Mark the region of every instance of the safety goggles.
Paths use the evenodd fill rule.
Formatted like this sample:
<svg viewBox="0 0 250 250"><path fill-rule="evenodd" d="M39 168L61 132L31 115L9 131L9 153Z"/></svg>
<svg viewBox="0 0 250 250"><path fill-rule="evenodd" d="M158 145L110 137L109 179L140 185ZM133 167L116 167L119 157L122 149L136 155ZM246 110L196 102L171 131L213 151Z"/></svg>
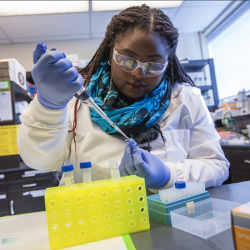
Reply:
<svg viewBox="0 0 250 250"><path fill-rule="evenodd" d="M143 63L133 58L125 56L120 54L113 48L113 56L114 60L119 67L123 70L127 72L134 72L137 68L141 67L143 71L146 76L156 76L162 73L166 68L168 64L168 61L164 62L166 63L147 62Z"/></svg>

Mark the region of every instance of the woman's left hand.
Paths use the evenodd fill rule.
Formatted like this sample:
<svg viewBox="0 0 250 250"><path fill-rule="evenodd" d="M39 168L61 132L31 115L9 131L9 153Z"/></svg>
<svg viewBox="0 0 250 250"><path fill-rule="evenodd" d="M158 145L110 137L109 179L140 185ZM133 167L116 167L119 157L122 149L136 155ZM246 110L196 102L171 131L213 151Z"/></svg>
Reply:
<svg viewBox="0 0 250 250"><path fill-rule="evenodd" d="M141 149L133 139L130 139L127 143L125 147L125 151L120 164L119 169L122 176L133 175L137 175L137 176L145 178L146 187L148 188L157 189L162 187L167 184L170 177L170 172L168 167L156 156L152 154L145 150Z"/></svg>

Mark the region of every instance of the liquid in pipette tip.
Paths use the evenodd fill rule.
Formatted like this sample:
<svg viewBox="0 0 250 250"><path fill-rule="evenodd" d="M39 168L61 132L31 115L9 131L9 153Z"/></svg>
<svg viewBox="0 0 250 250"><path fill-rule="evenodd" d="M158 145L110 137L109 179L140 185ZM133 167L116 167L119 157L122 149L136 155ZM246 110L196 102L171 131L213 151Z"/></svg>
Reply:
<svg viewBox="0 0 250 250"><path fill-rule="evenodd" d="M123 135L126 139L125 141L128 141L130 139L118 128L120 127L116 126L113 122L112 125L111 123L112 127L116 129L119 133Z"/></svg>

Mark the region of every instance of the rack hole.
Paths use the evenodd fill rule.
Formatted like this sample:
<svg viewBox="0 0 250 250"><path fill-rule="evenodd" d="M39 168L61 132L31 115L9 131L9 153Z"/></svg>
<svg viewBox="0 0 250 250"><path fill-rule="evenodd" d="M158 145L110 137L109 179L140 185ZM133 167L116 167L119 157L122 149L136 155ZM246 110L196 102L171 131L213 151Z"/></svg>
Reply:
<svg viewBox="0 0 250 250"><path fill-rule="evenodd" d="M98 222L98 219L95 215L92 219L93 224L94 223Z"/></svg>
<svg viewBox="0 0 250 250"><path fill-rule="evenodd" d="M116 213L117 218L121 218L122 216L122 212L120 210L118 213L117 211L117 215Z"/></svg>
<svg viewBox="0 0 250 250"><path fill-rule="evenodd" d="M141 219L142 226L143 225L145 225L147 223L147 219L145 217Z"/></svg>
<svg viewBox="0 0 250 250"><path fill-rule="evenodd" d="M94 228L93 230L93 234L96 235L99 233L99 229L98 228Z"/></svg>
<svg viewBox="0 0 250 250"><path fill-rule="evenodd" d="M132 216L134 215L134 210L132 209L130 209L128 213L131 217Z"/></svg>
<svg viewBox="0 0 250 250"><path fill-rule="evenodd" d="M70 227L71 226L71 222L67 222L66 225L66 227Z"/></svg>
<svg viewBox="0 0 250 250"><path fill-rule="evenodd" d="M49 203L50 207L54 207L56 205L56 201L55 200L51 200Z"/></svg>
<svg viewBox="0 0 250 250"><path fill-rule="evenodd" d="M69 198L65 198L64 197L63 202L65 205L69 204Z"/></svg>
<svg viewBox="0 0 250 250"><path fill-rule="evenodd" d="M134 220L131 220L129 223L130 226L133 227L137 224L136 223Z"/></svg>
<svg viewBox="0 0 250 250"><path fill-rule="evenodd" d="M122 222L120 222L117 227L119 229L123 229L124 225Z"/></svg>
<svg viewBox="0 0 250 250"><path fill-rule="evenodd" d="M57 214L54 212L51 213L51 218L54 219L56 218Z"/></svg>
<svg viewBox="0 0 250 250"><path fill-rule="evenodd" d="M55 230L59 227L55 224L55 225L52 226L52 229Z"/></svg>
<svg viewBox="0 0 250 250"><path fill-rule="evenodd" d="M104 209L106 209L110 206L109 205L108 203L104 203L103 206Z"/></svg>
<svg viewBox="0 0 250 250"><path fill-rule="evenodd" d="M106 198L108 196L108 192L104 191L103 193L102 191L102 198Z"/></svg>
<svg viewBox="0 0 250 250"><path fill-rule="evenodd" d="M81 213L85 210L81 207L78 208L78 213Z"/></svg>
<svg viewBox="0 0 250 250"><path fill-rule="evenodd" d="M143 207L140 209L141 213L144 213L145 212L145 208Z"/></svg>
<svg viewBox="0 0 250 250"><path fill-rule="evenodd" d="M104 217L104 220L107 221L110 219L110 215L108 214L107 213Z"/></svg>
<svg viewBox="0 0 250 250"><path fill-rule="evenodd" d="M144 197L141 196L139 199L140 202L143 202L144 201Z"/></svg>
<svg viewBox="0 0 250 250"><path fill-rule="evenodd" d="M90 200L94 200L95 198L95 194L93 193L92 192L89 196Z"/></svg>
<svg viewBox="0 0 250 250"><path fill-rule="evenodd" d="M128 206L129 205L132 205L133 203L133 199L131 198L130 197L127 201Z"/></svg>
<svg viewBox="0 0 250 250"><path fill-rule="evenodd" d="M82 238L86 237L86 233L87 235L86 230L85 232L84 230L80 232L80 237Z"/></svg>
<svg viewBox="0 0 250 250"><path fill-rule="evenodd" d="M93 213L96 209L96 205L92 205L90 209Z"/></svg>
<svg viewBox="0 0 250 250"><path fill-rule="evenodd" d="M117 207L121 206L121 201L117 200L115 204Z"/></svg>
<svg viewBox="0 0 250 250"><path fill-rule="evenodd" d="M119 196L120 194L120 190L118 189L117 188L114 192L115 197L116 196Z"/></svg>
<svg viewBox="0 0 250 250"><path fill-rule="evenodd" d="M142 185L138 186L138 191L142 191L142 186L140 186Z"/></svg>
<svg viewBox="0 0 250 250"><path fill-rule="evenodd" d="M73 239L73 235L74 234L71 233L67 234L66 239L68 240L72 240Z"/></svg>
<svg viewBox="0 0 250 250"><path fill-rule="evenodd" d="M107 225L105 228L106 233L107 232L110 232L112 229L111 225Z"/></svg>
<svg viewBox="0 0 250 250"><path fill-rule="evenodd" d="M79 195L80 196L77 196L76 200L77 202L81 202L83 198L83 197Z"/></svg>
<svg viewBox="0 0 250 250"><path fill-rule="evenodd" d="M64 212L65 216L69 216L70 214L70 210L65 210L65 214Z"/></svg>
<svg viewBox="0 0 250 250"><path fill-rule="evenodd" d="M132 192L132 188L131 187L127 187L126 189L126 193L129 194Z"/></svg>
<svg viewBox="0 0 250 250"><path fill-rule="evenodd" d="M56 237L53 237L52 241L54 242L52 243L58 243L60 239L58 236L54 236Z"/></svg>
<svg viewBox="0 0 250 250"><path fill-rule="evenodd" d="M80 219L79 222L80 225L84 225L85 224L85 220L84 219Z"/></svg>

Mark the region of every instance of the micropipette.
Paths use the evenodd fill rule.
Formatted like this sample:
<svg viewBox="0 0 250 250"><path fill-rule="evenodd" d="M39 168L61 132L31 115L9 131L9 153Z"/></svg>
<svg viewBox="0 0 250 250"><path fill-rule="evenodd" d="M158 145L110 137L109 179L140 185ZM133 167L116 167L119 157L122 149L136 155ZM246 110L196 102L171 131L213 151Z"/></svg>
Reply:
<svg viewBox="0 0 250 250"><path fill-rule="evenodd" d="M81 101L81 102L86 103L91 107L103 118L108 122L109 122L111 126L115 129L121 134L128 140L130 139L119 129L119 127L114 124L107 116L99 107L90 96L89 92L82 86L81 88L74 96ZM52 48L51 51L56 50L55 48Z"/></svg>
<svg viewBox="0 0 250 250"><path fill-rule="evenodd" d="M108 122L109 122L111 126L115 129L121 134L128 140L130 139L119 129L119 127L114 124L101 109L94 101L91 97L88 91L82 86L80 90L74 95L76 98L84 103L86 103L91 107L103 118Z"/></svg>

